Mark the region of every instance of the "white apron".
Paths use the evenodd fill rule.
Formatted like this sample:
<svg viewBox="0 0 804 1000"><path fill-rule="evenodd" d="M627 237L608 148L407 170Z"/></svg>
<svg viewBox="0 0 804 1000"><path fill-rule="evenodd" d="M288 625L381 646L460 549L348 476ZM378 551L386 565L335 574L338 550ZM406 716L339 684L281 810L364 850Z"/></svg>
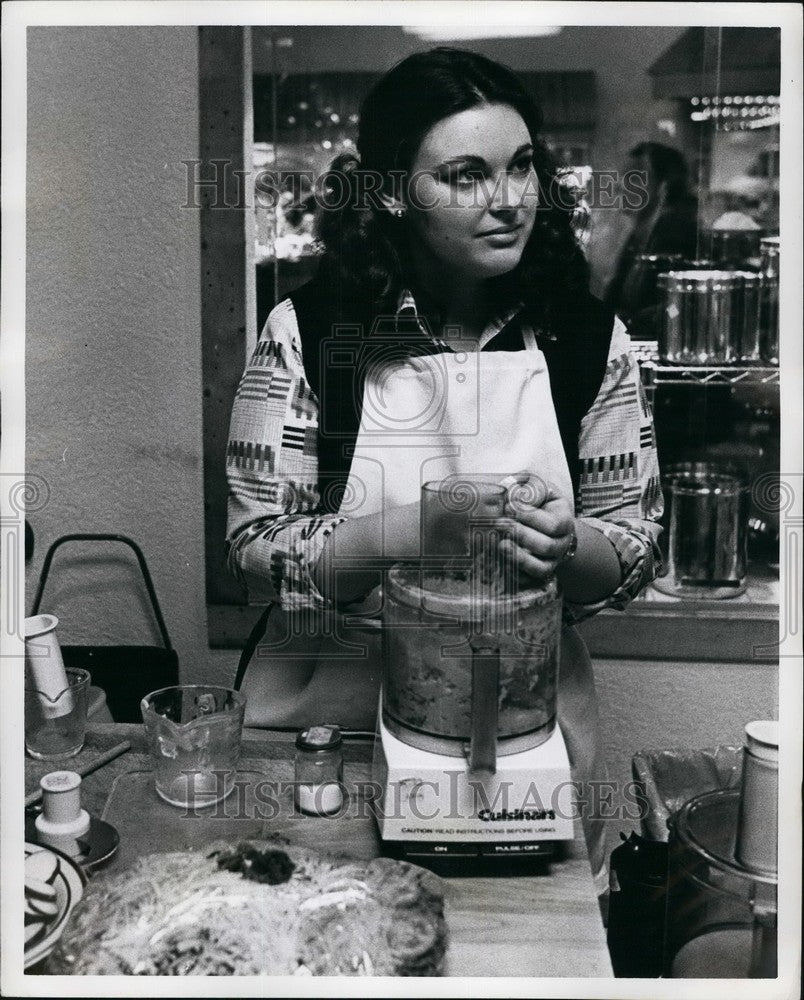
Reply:
<svg viewBox="0 0 804 1000"><path fill-rule="evenodd" d="M369 515L419 500L422 483L454 476L477 476L498 481L524 469L552 483L572 505L572 486L555 415L546 362L530 329L523 330L526 350L518 352L449 352L397 362L366 378L360 428L341 512L353 517ZM242 688L247 697L246 724L260 726L298 726L330 721L348 728L375 729L381 671L379 619L383 600L378 588L353 614L306 610L291 616L275 605L270 611L265 634L248 665ZM591 665L585 646L573 628L566 628L562 636L558 706L558 716L577 780L605 779L598 752L598 722ZM599 892L605 888L603 823L584 824Z"/></svg>

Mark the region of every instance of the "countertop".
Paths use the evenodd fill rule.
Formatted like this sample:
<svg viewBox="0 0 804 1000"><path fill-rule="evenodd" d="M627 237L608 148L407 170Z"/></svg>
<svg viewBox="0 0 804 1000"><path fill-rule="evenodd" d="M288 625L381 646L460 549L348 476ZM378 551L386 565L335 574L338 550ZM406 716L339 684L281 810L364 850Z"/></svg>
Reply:
<svg viewBox="0 0 804 1000"><path fill-rule="evenodd" d="M77 769L124 739L131 741L131 750L83 779L82 802L87 811L112 823L120 831L120 849L106 870L122 870L143 853L198 848L214 840L279 833L296 842L325 851L367 859L381 853L374 820L359 800L358 785L370 779L371 743L347 743L344 748L344 777L350 793L350 808L339 818L307 817L293 812L288 789L277 797L284 806L278 810L255 809L254 781L274 784L292 781L293 734L259 730L245 730L239 772L243 787L213 809L194 815L163 802L155 793L143 727L129 724L91 724L82 754L58 766ZM462 872L444 878L445 910L450 939L446 975L607 978L613 976L583 836L577 823L575 837L548 866L531 867L529 873L479 876ZM57 766L26 759L26 794L36 789L41 775Z"/></svg>

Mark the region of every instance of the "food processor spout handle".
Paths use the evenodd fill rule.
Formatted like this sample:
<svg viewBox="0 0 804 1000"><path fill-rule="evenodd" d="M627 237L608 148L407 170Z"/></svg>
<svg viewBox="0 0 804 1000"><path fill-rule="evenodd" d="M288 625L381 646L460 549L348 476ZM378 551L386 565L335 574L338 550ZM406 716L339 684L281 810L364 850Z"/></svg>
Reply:
<svg viewBox="0 0 804 1000"><path fill-rule="evenodd" d="M500 655L499 646L493 637L481 635L471 640L472 656L472 676L471 721L469 755L469 768L471 772L485 771L494 774L496 770L496 748L498 721L499 663Z"/></svg>

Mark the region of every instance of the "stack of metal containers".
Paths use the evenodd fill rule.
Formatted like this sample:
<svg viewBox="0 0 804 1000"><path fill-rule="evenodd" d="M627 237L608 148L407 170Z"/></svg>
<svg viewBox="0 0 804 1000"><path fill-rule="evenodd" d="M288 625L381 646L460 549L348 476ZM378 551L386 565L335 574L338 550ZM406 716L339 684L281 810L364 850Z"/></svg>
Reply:
<svg viewBox="0 0 804 1000"><path fill-rule="evenodd" d="M714 262L708 267L701 267L702 262L691 268L669 270L656 277L661 317L658 328L659 353L662 361L685 366L712 366L742 364L779 365L779 323L778 300L779 272L779 237L766 237L760 240L760 263L758 272L745 269L720 269Z"/></svg>

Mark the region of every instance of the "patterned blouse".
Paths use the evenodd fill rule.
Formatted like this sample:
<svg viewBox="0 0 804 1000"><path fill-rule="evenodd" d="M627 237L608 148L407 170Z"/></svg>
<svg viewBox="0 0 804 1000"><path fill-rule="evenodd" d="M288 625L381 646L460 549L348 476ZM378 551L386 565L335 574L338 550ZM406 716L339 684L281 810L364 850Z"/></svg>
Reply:
<svg viewBox="0 0 804 1000"><path fill-rule="evenodd" d="M227 455L229 489L227 545L229 569L247 590L251 604L278 602L287 612L330 605L313 583L311 573L332 530L347 518L323 510L317 484L318 401L307 383L301 351L301 341L293 305L286 298L273 309L238 388L232 414ZM663 506L652 418L625 326L616 319L604 377L594 404L582 421L579 443L580 481L575 514L603 533L613 544L622 568L621 585L606 598L591 604L565 604L565 621L578 622L607 607L624 608L657 574L660 557L657 541ZM487 326L477 348L487 347L518 310ZM403 292L397 315L416 315L412 295Z"/></svg>

